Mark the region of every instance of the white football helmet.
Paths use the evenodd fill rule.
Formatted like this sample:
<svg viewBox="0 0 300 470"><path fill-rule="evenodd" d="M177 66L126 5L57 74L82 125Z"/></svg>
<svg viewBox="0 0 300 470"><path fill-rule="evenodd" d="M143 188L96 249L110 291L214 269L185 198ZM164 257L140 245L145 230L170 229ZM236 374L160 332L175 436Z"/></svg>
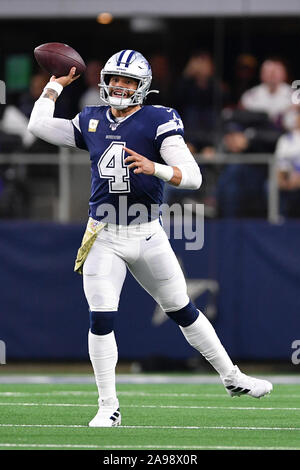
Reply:
<svg viewBox="0 0 300 470"><path fill-rule="evenodd" d="M148 62L140 52L129 50L123 50L113 55L106 63L101 72L100 79L100 99L105 103L119 110L127 108L129 106L134 106L142 104L148 94L152 92L159 93L155 90L149 91L152 79L152 73L151 68ZM114 88L120 89L120 86L116 87L109 86L109 80L112 75L116 75L128 77L135 79L138 83L137 88L129 98L125 97L127 91L134 91L131 89L121 87L123 89L123 93L120 97L112 96L110 94Z"/></svg>

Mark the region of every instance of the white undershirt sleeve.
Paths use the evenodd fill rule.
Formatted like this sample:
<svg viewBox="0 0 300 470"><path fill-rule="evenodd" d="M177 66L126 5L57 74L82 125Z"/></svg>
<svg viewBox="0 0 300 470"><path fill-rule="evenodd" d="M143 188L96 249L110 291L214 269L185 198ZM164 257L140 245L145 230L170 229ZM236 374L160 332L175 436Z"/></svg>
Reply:
<svg viewBox="0 0 300 470"><path fill-rule="evenodd" d="M181 170L182 178L178 188L187 189L199 189L202 182L202 176L198 165L182 137L178 135L174 135L165 138L162 143L160 150L161 156L168 166L175 166Z"/></svg>
<svg viewBox="0 0 300 470"><path fill-rule="evenodd" d="M31 114L28 126L28 130L37 137L57 146L76 147L73 124L71 120L56 118L53 117L55 106L54 101L48 98L40 97L35 103L34 107Z"/></svg>

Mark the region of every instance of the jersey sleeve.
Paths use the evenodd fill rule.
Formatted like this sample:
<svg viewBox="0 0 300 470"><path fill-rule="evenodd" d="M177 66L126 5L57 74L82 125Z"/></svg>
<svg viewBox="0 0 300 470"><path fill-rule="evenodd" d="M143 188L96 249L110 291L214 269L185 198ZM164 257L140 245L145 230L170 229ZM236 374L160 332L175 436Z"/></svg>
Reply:
<svg viewBox="0 0 300 470"><path fill-rule="evenodd" d="M184 128L182 120L180 116L176 110L171 108L166 108L162 107L158 109L158 113L156 125L156 130L155 141L158 149L160 149L162 143L164 139L173 135L177 135L184 136Z"/></svg>
<svg viewBox="0 0 300 470"><path fill-rule="evenodd" d="M72 121L74 132L75 142L77 147L84 150L88 150L88 148L84 139L84 137L82 133L80 125L81 117L82 112L80 113L78 113Z"/></svg>

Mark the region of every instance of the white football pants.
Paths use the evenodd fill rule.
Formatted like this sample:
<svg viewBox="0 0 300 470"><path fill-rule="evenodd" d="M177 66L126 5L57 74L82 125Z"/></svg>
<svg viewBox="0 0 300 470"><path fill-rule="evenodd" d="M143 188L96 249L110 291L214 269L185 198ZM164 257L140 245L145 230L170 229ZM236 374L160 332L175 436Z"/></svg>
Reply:
<svg viewBox="0 0 300 470"><path fill-rule="evenodd" d="M138 225L124 226L109 224L99 233L84 264L83 271L84 292L91 311L118 311L119 298L126 275L126 267L144 289L150 294L165 312L177 311L187 305L189 301L185 279L178 261L172 249L167 236L158 219L151 222Z"/></svg>

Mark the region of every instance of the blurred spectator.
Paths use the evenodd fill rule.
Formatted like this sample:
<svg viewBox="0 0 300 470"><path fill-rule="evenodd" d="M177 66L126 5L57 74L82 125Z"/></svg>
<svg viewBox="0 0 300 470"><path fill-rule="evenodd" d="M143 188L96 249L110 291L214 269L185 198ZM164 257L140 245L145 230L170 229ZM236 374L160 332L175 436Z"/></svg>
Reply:
<svg viewBox="0 0 300 470"><path fill-rule="evenodd" d="M20 136L15 132L15 133L6 132L5 125L5 123L6 117L3 121L3 115L5 118L6 112L6 106L0 106L0 153L9 153L11 152L20 150L22 147L22 140Z"/></svg>
<svg viewBox="0 0 300 470"><path fill-rule="evenodd" d="M1 107L0 120L0 151L4 152L17 151L44 152L57 152L57 147L38 139L29 132L27 128L29 119L34 103L39 97L49 79L49 76L44 74L37 74L32 77L29 91L20 96L19 107L12 105L7 105Z"/></svg>
<svg viewBox="0 0 300 470"><path fill-rule="evenodd" d="M276 126L269 118L267 112L256 112L243 109L231 109L227 108L222 111L222 116L223 122L226 127L226 123L234 122L240 125L246 133L248 138L252 141L251 148L257 152L274 153L277 141L284 131Z"/></svg>
<svg viewBox="0 0 300 470"><path fill-rule="evenodd" d="M102 62L97 60L93 60L88 62L86 70L83 76L87 87L86 91L82 94L79 100L79 108L80 112L85 106L102 105L106 104L100 99L100 90L99 86L100 80L100 73L103 66Z"/></svg>
<svg viewBox="0 0 300 470"><path fill-rule="evenodd" d="M218 165L210 164L214 162L217 152L216 148L212 146L205 146L199 152L201 156L205 162L200 165L202 175L203 179L199 194L199 198L204 205L204 212L206 217L212 218L216 217L217 213L216 189L216 185L219 177L222 170L222 166Z"/></svg>
<svg viewBox="0 0 300 470"><path fill-rule="evenodd" d="M0 218L12 218L17 217L22 218L26 218L28 214L29 203L28 205L29 198L26 186L23 182L22 175L19 167L8 164L2 164L0 167ZM4 106L0 106L0 153L5 153L22 152L23 147L24 125L27 127L27 119L16 107L9 105Z"/></svg>
<svg viewBox="0 0 300 470"><path fill-rule="evenodd" d="M41 73L32 76L29 91L20 96L19 108L10 104L0 107L0 152L4 153L19 152L41 153L58 151L57 147L35 137L27 128L30 114L34 104L41 94L46 84L49 80L49 76ZM14 218L12 217L24 218L28 217L30 213L30 206L32 193L36 182L48 180L57 181L57 167L54 165L28 165L24 164L15 166L8 164L0 166L0 216L7 218Z"/></svg>
<svg viewBox="0 0 300 470"><path fill-rule="evenodd" d="M33 75L30 82L30 86L29 91L21 95L18 108L27 118L30 118L30 115L35 102L40 96L45 86L49 80L49 74L45 73L40 73Z"/></svg>
<svg viewBox="0 0 300 470"><path fill-rule="evenodd" d="M18 135L22 140L22 145L23 149L19 149L27 152L57 152L57 147L38 139L29 132L27 128L31 112L35 102L40 96L45 86L49 80L49 74L41 72L31 76L30 86L29 90L21 95L19 99L19 103L18 107L11 105L6 105L2 119L1 127L7 134Z"/></svg>
<svg viewBox="0 0 300 470"><path fill-rule="evenodd" d="M37 139L29 132L27 128L28 122L28 118L16 107L12 105L6 105L3 107L1 107L0 118L0 152L5 152L7 153L15 151L21 151L25 148L29 148Z"/></svg>
<svg viewBox="0 0 300 470"><path fill-rule="evenodd" d="M171 79L171 71L170 64L169 60L167 56L159 52L154 54L150 58L150 64L151 66L153 79L152 80L151 89L160 91L158 94L151 93L147 99L147 104L157 104L165 106L173 106L173 91L172 87L173 83Z"/></svg>
<svg viewBox="0 0 300 470"><path fill-rule="evenodd" d="M193 142L197 147L201 147L214 141L214 137L207 135L214 131L216 120L219 114L219 105L224 106L228 101L228 95L222 83L217 80L214 76L215 68L211 55L207 52L198 52L190 58L177 85L175 101L177 100L176 106L182 117L185 124L187 140Z"/></svg>
<svg viewBox="0 0 300 470"><path fill-rule="evenodd" d="M40 96L45 86L49 82L50 76L48 73L40 72L31 77L29 90L21 95L19 99L18 107L21 112L25 116L29 119L31 112L35 102ZM56 103L54 116L69 119L73 118L77 110L74 106L74 96L76 99L76 88L74 92L74 87L66 88L59 98Z"/></svg>
<svg viewBox="0 0 300 470"><path fill-rule="evenodd" d="M294 125L294 129L290 132L282 135L278 141L275 153L277 161L278 174L278 185L280 190L280 213L285 217L300 217L300 110L298 107L298 111Z"/></svg>
<svg viewBox="0 0 300 470"><path fill-rule="evenodd" d="M22 182L22 180L13 166L8 164L2 164L0 167L0 218L26 217L28 209L28 195L25 186ZM0 106L0 153L9 153L21 151L23 147L22 143L23 125L23 115L13 106ZM14 114L18 116L16 120L14 120L15 127L9 127L10 119ZM17 121L20 113L21 117L21 124Z"/></svg>
<svg viewBox="0 0 300 470"><path fill-rule="evenodd" d="M224 217L264 217L266 214L266 200L264 188L267 176L267 170L266 165L260 164L228 164L223 170L217 184L217 203L219 216ZM238 154L252 153L260 150L259 142L247 135L241 125L230 121L226 126L223 142L223 150L225 153Z"/></svg>
<svg viewBox="0 0 300 470"><path fill-rule="evenodd" d="M250 88L252 88L255 84L256 75L257 71L257 59L253 55L247 54L240 54L237 58L235 63L234 72L234 76L231 85L231 104L236 105L239 101L243 93Z"/></svg>
<svg viewBox="0 0 300 470"><path fill-rule="evenodd" d="M284 63L279 59L268 59L263 62L260 71L261 84L254 87L244 93L241 98L241 104L243 108L252 111L259 111L266 112L271 120L279 127L282 127L282 121L284 114L288 111L292 104L291 97L292 93L292 89L286 82L288 78L287 73L287 69Z"/></svg>
<svg viewBox="0 0 300 470"><path fill-rule="evenodd" d="M4 167L2 165L0 172L0 218L27 218L29 213L29 194L26 187L20 178L18 177L16 168L10 167Z"/></svg>

